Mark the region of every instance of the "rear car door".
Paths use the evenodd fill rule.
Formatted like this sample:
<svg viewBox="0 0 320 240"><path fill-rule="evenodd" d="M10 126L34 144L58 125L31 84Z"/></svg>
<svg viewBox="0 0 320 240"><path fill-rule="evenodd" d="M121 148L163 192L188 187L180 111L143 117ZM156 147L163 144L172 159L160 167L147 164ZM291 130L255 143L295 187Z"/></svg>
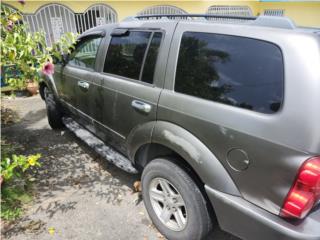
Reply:
<svg viewBox="0 0 320 240"><path fill-rule="evenodd" d="M156 120L157 107L158 101L164 82L164 74L172 36L176 23L172 22L165 26L151 27L146 26L142 28L132 29L115 29L110 37L110 41L103 70L104 81L110 82L115 82L116 93L116 97L113 115L112 129L117 133L117 139L120 144L118 147L119 151L125 152L126 141L133 129L139 125Z"/></svg>
<svg viewBox="0 0 320 240"><path fill-rule="evenodd" d="M95 67L96 57L98 50L102 37L99 35L91 35L81 38L76 46L76 49L72 52L66 65L63 70L63 74L61 83L62 87L62 98L67 104L70 109L81 115L90 115L90 111L89 98L95 93L97 84L92 77L92 75L95 71Z"/></svg>

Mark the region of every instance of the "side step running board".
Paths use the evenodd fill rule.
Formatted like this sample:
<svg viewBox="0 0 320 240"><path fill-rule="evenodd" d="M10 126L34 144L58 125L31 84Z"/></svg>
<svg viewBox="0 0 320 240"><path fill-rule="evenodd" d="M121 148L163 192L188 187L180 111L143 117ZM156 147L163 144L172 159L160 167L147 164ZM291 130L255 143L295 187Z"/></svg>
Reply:
<svg viewBox="0 0 320 240"><path fill-rule="evenodd" d="M69 118L63 118L63 121L66 127L71 131L79 138L85 142L86 144L92 148L100 155L109 162L113 164L119 168L127 172L132 173L138 173L137 169L133 167L131 161L115 150L111 147L106 145L106 144L76 122L73 119Z"/></svg>

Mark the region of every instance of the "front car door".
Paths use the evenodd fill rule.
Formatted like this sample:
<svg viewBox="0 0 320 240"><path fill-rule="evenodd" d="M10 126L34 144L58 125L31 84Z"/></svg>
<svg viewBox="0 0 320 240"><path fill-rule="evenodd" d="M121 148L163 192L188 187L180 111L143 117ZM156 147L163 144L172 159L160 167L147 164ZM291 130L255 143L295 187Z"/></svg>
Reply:
<svg viewBox="0 0 320 240"><path fill-rule="evenodd" d="M68 62L64 68L62 74L61 87L62 91L61 98L71 111L81 116L90 116L90 109L89 98L96 92L97 85L92 75L95 71L95 67L96 57L100 44L102 37L99 35L89 35L80 39L75 49L71 54Z"/></svg>

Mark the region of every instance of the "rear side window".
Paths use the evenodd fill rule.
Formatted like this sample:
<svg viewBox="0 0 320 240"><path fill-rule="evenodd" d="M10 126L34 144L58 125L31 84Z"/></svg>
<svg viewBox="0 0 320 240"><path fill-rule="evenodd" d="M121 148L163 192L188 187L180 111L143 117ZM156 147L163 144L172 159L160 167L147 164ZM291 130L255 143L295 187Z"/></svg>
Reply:
<svg viewBox="0 0 320 240"><path fill-rule="evenodd" d="M110 43L107 53L106 59L104 67L104 72L117 75L136 80L141 80L145 82L152 83L157 57L162 35L163 34L159 32L141 31L130 31L122 36L113 36Z"/></svg>
<svg viewBox="0 0 320 240"><path fill-rule="evenodd" d="M279 110L283 99L284 77L283 60L281 50L274 44L268 42L242 37L208 33L185 32L182 37L176 72L175 85L175 91L193 96L259 112L266 113L273 113Z"/></svg>

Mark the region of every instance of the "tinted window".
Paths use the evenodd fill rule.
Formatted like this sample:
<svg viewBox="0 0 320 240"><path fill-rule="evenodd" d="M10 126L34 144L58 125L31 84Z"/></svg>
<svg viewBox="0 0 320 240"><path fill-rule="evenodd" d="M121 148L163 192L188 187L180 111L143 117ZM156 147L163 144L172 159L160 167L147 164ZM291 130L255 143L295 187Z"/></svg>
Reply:
<svg viewBox="0 0 320 240"><path fill-rule="evenodd" d="M265 113L271 113L279 110L283 97L283 64L282 55L280 49L273 44L267 42L241 37L204 33L198 33L188 32L183 34L180 49L176 73L175 90L179 92L235 106Z"/></svg>
<svg viewBox="0 0 320 240"><path fill-rule="evenodd" d="M88 39L84 39L80 41L77 45L75 50L71 53L70 59L68 63L72 65L83 67L87 68L94 69L95 62L96 56L101 40L101 38L92 38Z"/></svg>
<svg viewBox="0 0 320 240"><path fill-rule="evenodd" d="M112 37L111 42L108 49L104 68L104 72L118 75L133 79L139 80L140 73L144 57L148 44L151 32L132 31L124 36L116 36Z"/></svg>
<svg viewBox="0 0 320 240"><path fill-rule="evenodd" d="M144 66L144 68L141 80L148 83L153 83L155 68L157 60L158 53L162 37L162 33L158 32L155 32L151 41L146 58Z"/></svg>

